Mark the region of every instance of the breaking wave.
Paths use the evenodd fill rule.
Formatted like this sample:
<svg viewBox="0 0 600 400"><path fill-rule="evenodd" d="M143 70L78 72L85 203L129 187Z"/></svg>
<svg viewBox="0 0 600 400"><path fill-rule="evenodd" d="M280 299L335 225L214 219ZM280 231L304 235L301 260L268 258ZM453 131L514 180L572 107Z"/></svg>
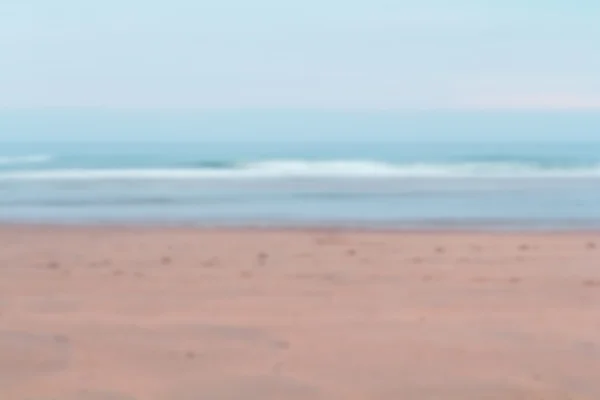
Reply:
<svg viewBox="0 0 600 400"><path fill-rule="evenodd" d="M0 180L54 180L58 181L79 180L191 180L214 179L274 179L297 178L317 179L324 178L493 178L600 178L600 164L561 166L550 166L532 163L498 162L440 163L412 163L398 164L372 161L336 160L328 161L273 160L238 164L218 163L205 164L187 168L139 168L125 169L121 168L111 169L43 169L0 172ZM0 158L0 163L41 163L49 161L49 156L29 156L13 158Z"/></svg>

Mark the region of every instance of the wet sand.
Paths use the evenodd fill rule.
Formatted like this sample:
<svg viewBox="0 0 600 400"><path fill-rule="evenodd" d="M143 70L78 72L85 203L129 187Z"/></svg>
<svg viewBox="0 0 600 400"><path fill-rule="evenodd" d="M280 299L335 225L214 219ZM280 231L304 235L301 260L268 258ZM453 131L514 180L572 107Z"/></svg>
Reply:
<svg viewBox="0 0 600 400"><path fill-rule="evenodd" d="M600 233L545 234L403 233L289 230L285 231L27 227L7 226L0 229L0 398L8 400L238 400L368 399L373 400L468 400L495 399L598 400L600 396Z"/></svg>

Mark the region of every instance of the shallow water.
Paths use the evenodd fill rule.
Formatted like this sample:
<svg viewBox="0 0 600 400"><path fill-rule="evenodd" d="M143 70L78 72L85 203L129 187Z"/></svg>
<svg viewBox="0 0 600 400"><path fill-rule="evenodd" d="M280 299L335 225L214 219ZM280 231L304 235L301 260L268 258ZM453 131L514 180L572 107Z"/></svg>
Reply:
<svg viewBox="0 0 600 400"><path fill-rule="evenodd" d="M249 143L94 144L68 143L3 145L0 149L0 220L15 222L227 224L306 224L426 227L569 228L598 228L600 222L600 145L587 143L571 144L527 143L502 144L467 142L450 144L373 142L307 142L302 144L270 141Z"/></svg>

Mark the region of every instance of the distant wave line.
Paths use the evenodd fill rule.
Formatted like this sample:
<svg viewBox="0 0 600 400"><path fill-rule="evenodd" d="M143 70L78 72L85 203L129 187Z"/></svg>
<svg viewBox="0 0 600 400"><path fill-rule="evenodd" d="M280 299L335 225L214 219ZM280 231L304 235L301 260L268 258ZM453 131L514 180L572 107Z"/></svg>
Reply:
<svg viewBox="0 0 600 400"><path fill-rule="evenodd" d="M47 163L53 160L53 157L49 155L28 155L24 156L0 156L0 166L26 165L27 164L40 164Z"/></svg>

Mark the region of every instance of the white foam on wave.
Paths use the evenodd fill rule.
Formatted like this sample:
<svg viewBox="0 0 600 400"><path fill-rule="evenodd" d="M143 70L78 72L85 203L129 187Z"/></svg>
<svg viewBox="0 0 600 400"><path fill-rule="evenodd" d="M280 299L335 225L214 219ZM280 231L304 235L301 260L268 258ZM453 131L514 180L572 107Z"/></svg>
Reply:
<svg viewBox="0 0 600 400"><path fill-rule="evenodd" d="M27 155L25 156L0 156L0 166L24 165L29 164L40 164L50 162L53 158L49 155Z"/></svg>
<svg viewBox="0 0 600 400"><path fill-rule="evenodd" d="M574 168L546 168L533 165L513 163L467 163L445 164L395 164L366 161L316 161L274 160L240 165L234 168L162 169L82 169L27 171L16 171L0 173L0 180L53 180L58 181L81 180L191 180L214 179L266 179L289 178L578 178L600 178L600 165Z"/></svg>

